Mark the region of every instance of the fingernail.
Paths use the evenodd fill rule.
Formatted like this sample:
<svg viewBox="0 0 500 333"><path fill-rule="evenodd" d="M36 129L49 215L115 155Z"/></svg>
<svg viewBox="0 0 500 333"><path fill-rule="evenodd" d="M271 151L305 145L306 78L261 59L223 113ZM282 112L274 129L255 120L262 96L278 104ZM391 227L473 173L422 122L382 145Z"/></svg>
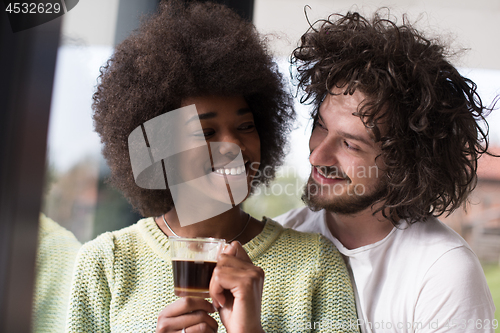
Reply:
<svg viewBox="0 0 500 333"><path fill-rule="evenodd" d="M227 253L232 246L232 244L229 244L224 248L223 253Z"/></svg>

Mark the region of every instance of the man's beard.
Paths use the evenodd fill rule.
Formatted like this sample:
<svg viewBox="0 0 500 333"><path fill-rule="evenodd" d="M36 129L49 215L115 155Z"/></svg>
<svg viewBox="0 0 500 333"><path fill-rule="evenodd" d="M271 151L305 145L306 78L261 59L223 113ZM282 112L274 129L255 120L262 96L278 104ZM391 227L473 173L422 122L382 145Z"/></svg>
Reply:
<svg viewBox="0 0 500 333"><path fill-rule="evenodd" d="M387 194L387 186L381 179L372 190L368 193L359 194L353 193L350 194L345 192L340 195L330 194L330 196L323 196L317 195L318 192L322 193L330 191L334 192L331 187L319 185L313 180L311 175L304 188L304 193L301 198L304 203L313 211L318 211L322 209L332 212L345 215L352 215L363 211L382 199Z"/></svg>

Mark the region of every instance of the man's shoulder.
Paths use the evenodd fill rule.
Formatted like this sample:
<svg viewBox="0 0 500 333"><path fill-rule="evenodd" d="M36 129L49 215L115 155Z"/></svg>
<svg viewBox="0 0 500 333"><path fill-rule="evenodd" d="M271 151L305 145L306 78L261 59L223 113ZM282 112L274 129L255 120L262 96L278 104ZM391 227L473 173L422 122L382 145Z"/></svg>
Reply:
<svg viewBox="0 0 500 333"><path fill-rule="evenodd" d="M418 248L414 247L412 252L413 258L407 258L412 267L406 266L407 274L413 274L420 277L419 300L415 309L416 314L419 318L435 316L437 319L443 311L454 314L452 319L465 321L473 318L492 321L495 309L481 265L477 257L464 239L447 225L435 218L430 218L426 221L412 225L410 229L414 228L413 235L421 235Z"/></svg>
<svg viewBox="0 0 500 333"><path fill-rule="evenodd" d="M447 250L459 247L470 248L466 241L456 232L448 226L433 216L425 221L416 222L410 225L403 224L403 226L400 226L396 234L400 234L404 238L406 243L410 239L415 240L417 244L427 248L441 249L441 251L447 251Z"/></svg>
<svg viewBox="0 0 500 333"><path fill-rule="evenodd" d="M412 262L411 268L407 266L407 272L416 276L424 276L428 270L434 267L433 270L442 272L442 269L454 271L442 262L447 262L459 265L461 269L476 269L478 262L477 258L465 240L448 226L435 218L429 218L428 220L414 223L410 225L400 226L394 230L393 236L387 240L387 244L381 246L377 253L383 254L384 260L389 261L398 267L404 265L408 262Z"/></svg>

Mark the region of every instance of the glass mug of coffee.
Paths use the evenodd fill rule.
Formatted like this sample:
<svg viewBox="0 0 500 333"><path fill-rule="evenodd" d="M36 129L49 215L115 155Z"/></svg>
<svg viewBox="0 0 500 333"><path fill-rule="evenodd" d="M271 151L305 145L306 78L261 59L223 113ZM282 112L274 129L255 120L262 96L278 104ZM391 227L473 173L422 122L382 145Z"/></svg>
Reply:
<svg viewBox="0 0 500 333"><path fill-rule="evenodd" d="M213 271L216 266L218 257L227 244L224 239L208 238L193 238L169 237L174 283L174 292L177 297L194 297L209 298L209 286Z"/></svg>

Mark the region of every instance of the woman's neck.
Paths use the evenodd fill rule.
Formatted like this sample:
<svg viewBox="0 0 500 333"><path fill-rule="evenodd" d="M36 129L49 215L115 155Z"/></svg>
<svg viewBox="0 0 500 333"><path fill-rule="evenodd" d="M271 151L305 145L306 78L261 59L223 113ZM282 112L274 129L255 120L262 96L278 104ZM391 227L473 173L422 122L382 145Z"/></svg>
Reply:
<svg viewBox="0 0 500 333"><path fill-rule="evenodd" d="M164 214L165 219L170 227L178 236L185 237L209 237L225 239L228 241L236 238L240 243L245 244L260 233L264 227L263 223L253 218L236 206L230 210L201 222L185 226L181 226L175 208ZM165 223L162 216L154 218L160 229L168 236L174 236Z"/></svg>

